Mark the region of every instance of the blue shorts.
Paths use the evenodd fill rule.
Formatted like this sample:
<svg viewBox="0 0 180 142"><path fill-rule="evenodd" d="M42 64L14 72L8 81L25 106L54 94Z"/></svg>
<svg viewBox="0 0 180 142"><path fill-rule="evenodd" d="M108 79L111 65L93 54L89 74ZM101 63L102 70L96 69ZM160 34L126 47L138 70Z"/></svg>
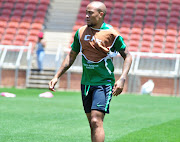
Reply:
<svg viewBox="0 0 180 142"><path fill-rule="evenodd" d="M92 109L93 110L97 110L100 111L104 113L109 113L109 108L110 102L112 98L112 87L113 89L112 85L100 85L96 86L86 85L82 85L81 83L81 91L83 104L85 113L90 113Z"/></svg>

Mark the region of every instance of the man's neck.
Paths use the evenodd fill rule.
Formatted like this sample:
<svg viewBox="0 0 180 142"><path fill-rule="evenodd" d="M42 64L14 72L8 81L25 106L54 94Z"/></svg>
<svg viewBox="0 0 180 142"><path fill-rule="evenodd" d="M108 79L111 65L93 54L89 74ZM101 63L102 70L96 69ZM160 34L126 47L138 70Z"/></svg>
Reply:
<svg viewBox="0 0 180 142"><path fill-rule="evenodd" d="M99 29L103 26L101 25L105 22L101 22L101 23L97 25L92 27L92 28L97 29Z"/></svg>

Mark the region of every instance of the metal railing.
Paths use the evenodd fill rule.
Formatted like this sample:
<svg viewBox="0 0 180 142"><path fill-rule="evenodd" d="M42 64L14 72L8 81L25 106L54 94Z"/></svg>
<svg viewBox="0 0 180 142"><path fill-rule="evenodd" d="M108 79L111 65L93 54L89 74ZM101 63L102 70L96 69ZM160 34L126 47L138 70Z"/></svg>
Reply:
<svg viewBox="0 0 180 142"><path fill-rule="evenodd" d="M0 45L0 85L2 80L1 74L2 76L2 68L9 69L15 69L15 80L14 85L16 88L18 81L18 74L19 68L25 69L26 71L26 76L28 76L28 74L31 62L31 50L32 46L31 44L28 46L22 46L6 45ZM25 64L23 60L22 62L22 57L24 57L25 55L26 57L26 62ZM24 56L23 55L24 53Z"/></svg>

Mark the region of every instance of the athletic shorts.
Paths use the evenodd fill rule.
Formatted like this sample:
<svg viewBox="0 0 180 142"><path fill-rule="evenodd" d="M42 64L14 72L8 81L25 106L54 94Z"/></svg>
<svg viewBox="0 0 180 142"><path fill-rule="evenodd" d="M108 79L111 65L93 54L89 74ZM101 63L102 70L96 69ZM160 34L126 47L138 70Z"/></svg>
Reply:
<svg viewBox="0 0 180 142"><path fill-rule="evenodd" d="M112 96L112 85L100 85L96 86L86 85L82 85L81 83L81 90L83 105L85 113L90 113L92 109L93 110L97 110L100 111L104 113L109 113L109 107Z"/></svg>

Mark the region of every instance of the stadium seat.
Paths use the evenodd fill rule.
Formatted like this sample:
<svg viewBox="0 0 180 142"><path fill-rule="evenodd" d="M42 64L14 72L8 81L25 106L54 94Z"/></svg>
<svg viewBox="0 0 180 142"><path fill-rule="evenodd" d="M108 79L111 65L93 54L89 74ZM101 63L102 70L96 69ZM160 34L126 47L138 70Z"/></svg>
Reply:
<svg viewBox="0 0 180 142"><path fill-rule="evenodd" d="M124 15L123 20L123 22L132 22L133 18L132 19L132 15Z"/></svg>
<svg viewBox="0 0 180 142"><path fill-rule="evenodd" d="M165 17L167 18L168 17L168 13L170 13L166 10L161 10L160 12L159 10L158 16L162 17L160 16Z"/></svg>
<svg viewBox="0 0 180 142"><path fill-rule="evenodd" d="M117 9L122 9L124 6L122 2L117 2L117 0L114 4L114 8Z"/></svg>
<svg viewBox="0 0 180 142"><path fill-rule="evenodd" d="M26 0L17 0L17 3L25 3L29 1Z"/></svg>
<svg viewBox="0 0 180 142"><path fill-rule="evenodd" d="M34 18L26 16L22 18L21 21L22 22L32 23L33 19Z"/></svg>
<svg viewBox="0 0 180 142"><path fill-rule="evenodd" d="M143 22L144 20L144 16L139 15L134 17L134 21Z"/></svg>
<svg viewBox="0 0 180 142"><path fill-rule="evenodd" d="M178 4L176 5L180 4L180 1L178 0L172 0L173 5L174 4Z"/></svg>
<svg viewBox="0 0 180 142"><path fill-rule="evenodd" d="M26 38L26 36L24 35L18 35L15 37L15 41L23 41L24 42Z"/></svg>
<svg viewBox="0 0 180 142"><path fill-rule="evenodd" d="M164 23L157 23L156 26L156 28L162 29L166 29L166 24Z"/></svg>
<svg viewBox="0 0 180 142"><path fill-rule="evenodd" d="M11 2L9 3L13 2L16 2L16 0L0 0L3 2Z"/></svg>
<svg viewBox="0 0 180 142"><path fill-rule="evenodd" d="M39 23L43 24L44 22L44 18L38 17L40 18L37 17L35 18L34 18L33 22L38 23Z"/></svg>
<svg viewBox="0 0 180 142"><path fill-rule="evenodd" d="M19 24L19 22L10 21L8 24L8 28L18 28Z"/></svg>
<svg viewBox="0 0 180 142"><path fill-rule="evenodd" d="M168 10L169 8L169 4L165 4L163 3L161 4L160 2L159 10Z"/></svg>
<svg viewBox="0 0 180 142"><path fill-rule="evenodd" d="M155 26L154 22L147 22L144 24L144 28L154 28Z"/></svg>
<svg viewBox="0 0 180 142"><path fill-rule="evenodd" d="M155 23L156 21L156 17L154 16L150 16L146 17L145 21L148 22Z"/></svg>
<svg viewBox="0 0 180 142"><path fill-rule="evenodd" d="M47 11L48 7L48 5L40 4L42 5L39 5L37 9L41 11L45 11L43 12Z"/></svg>
<svg viewBox="0 0 180 142"><path fill-rule="evenodd" d="M30 42L36 43L38 41L38 37L33 35L31 37L31 35L27 37L27 40Z"/></svg>
<svg viewBox="0 0 180 142"><path fill-rule="evenodd" d="M164 53L168 53L172 54L175 53L175 42L174 44L170 43L166 43L165 46Z"/></svg>
<svg viewBox="0 0 180 142"><path fill-rule="evenodd" d="M132 25L133 25L134 28L142 28L143 26L143 22L135 21L134 21Z"/></svg>
<svg viewBox="0 0 180 142"><path fill-rule="evenodd" d="M12 40L2 40L1 43L3 45L12 45Z"/></svg>
<svg viewBox="0 0 180 142"><path fill-rule="evenodd" d="M79 19L77 19L75 23L75 25L85 25L85 20Z"/></svg>
<svg viewBox="0 0 180 142"><path fill-rule="evenodd" d="M145 9L137 9L135 12L135 16L142 15L140 16L145 16Z"/></svg>
<svg viewBox="0 0 180 142"><path fill-rule="evenodd" d="M121 23L121 27L131 27L131 23L126 21L124 21Z"/></svg>
<svg viewBox="0 0 180 142"><path fill-rule="evenodd" d="M143 34L147 34L152 35L154 32L155 31L151 28L144 28L143 30Z"/></svg>
<svg viewBox="0 0 180 142"><path fill-rule="evenodd" d="M0 27L0 33L1 35L4 34L5 28Z"/></svg>
<svg viewBox="0 0 180 142"><path fill-rule="evenodd" d="M177 17L170 17L169 20L169 25L171 23L178 24L179 20Z"/></svg>
<svg viewBox="0 0 180 142"><path fill-rule="evenodd" d="M50 0L40 0L40 4L44 4L49 5L50 4Z"/></svg>
<svg viewBox="0 0 180 142"><path fill-rule="evenodd" d="M4 16L5 16L9 17L11 14L12 10L8 9L3 9L1 14Z"/></svg>
<svg viewBox="0 0 180 142"><path fill-rule="evenodd" d="M14 3L12 2L5 2L3 6L4 9L11 9L9 10L13 9Z"/></svg>
<svg viewBox="0 0 180 142"><path fill-rule="evenodd" d="M27 17L25 16L29 17L33 17L34 15L34 11L30 10L26 10L24 16Z"/></svg>
<svg viewBox="0 0 180 142"><path fill-rule="evenodd" d="M172 29L177 30L178 28L178 24L176 23L169 23L167 27L167 29Z"/></svg>
<svg viewBox="0 0 180 142"><path fill-rule="evenodd" d="M24 45L24 41L19 40L21 41L17 40L15 40L13 43L13 45L22 46Z"/></svg>
<svg viewBox="0 0 180 142"><path fill-rule="evenodd" d="M26 10L29 10L27 11L32 10L32 11L36 10L36 4L28 4L26 8Z"/></svg>
<svg viewBox="0 0 180 142"><path fill-rule="evenodd" d="M14 34L15 36L16 32L16 28L7 28L6 30L6 34Z"/></svg>
<svg viewBox="0 0 180 142"><path fill-rule="evenodd" d="M149 0L138 0L139 3L145 3L149 2Z"/></svg>
<svg viewBox="0 0 180 142"><path fill-rule="evenodd" d="M105 1L104 4L105 4L107 8L112 8L113 6L113 5L112 1Z"/></svg>
<svg viewBox="0 0 180 142"><path fill-rule="evenodd" d="M35 16L41 18L45 18L46 14L46 12L39 11L37 12L36 12Z"/></svg>
<svg viewBox="0 0 180 142"><path fill-rule="evenodd" d="M141 44L140 52L150 52L151 50L151 42L149 41L142 41Z"/></svg>
<svg viewBox="0 0 180 142"><path fill-rule="evenodd" d="M179 12L176 10L171 10L170 15L170 17L177 17L178 19L179 15Z"/></svg>
<svg viewBox="0 0 180 142"><path fill-rule="evenodd" d="M157 4L155 3L150 3L149 2L148 7L147 9L151 9L156 10L157 8Z"/></svg>
<svg viewBox="0 0 180 142"><path fill-rule="evenodd" d="M152 41L152 39L153 35L149 35L143 34L142 36L142 40L145 41Z"/></svg>
<svg viewBox="0 0 180 142"><path fill-rule="evenodd" d="M20 35L27 35L28 33L28 29L20 29L22 28L19 29L17 34Z"/></svg>
<svg viewBox="0 0 180 142"><path fill-rule="evenodd" d="M130 40L128 47L129 51L133 52L137 52L139 49L139 42L138 41Z"/></svg>
<svg viewBox="0 0 180 142"><path fill-rule="evenodd" d="M119 34L129 34L130 32L130 28L128 27L121 27L119 32L121 33Z"/></svg>
<svg viewBox="0 0 180 142"><path fill-rule="evenodd" d="M141 36L139 35L141 34L131 34L130 36L130 40L137 41L139 41Z"/></svg>
<svg viewBox="0 0 180 142"><path fill-rule="evenodd" d="M10 20L16 22L20 22L21 20L21 16L12 16Z"/></svg>
<svg viewBox="0 0 180 142"><path fill-rule="evenodd" d="M23 29L21 28L25 29L29 29L30 27L30 23L26 22L21 22L19 26L19 28L20 28Z"/></svg>
<svg viewBox="0 0 180 142"><path fill-rule="evenodd" d="M179 5L172 3L171 10L178 11L179 11Z"/></svg>
<svg viewBox="0 0 180 142"><path fill-rule="evenodd" d="M166 35L169 36L176 36L177 34L177 30L173 29L167 29Z"/></svg>
<svg viewBox="0 0 180 142"><path fill-rule="evenodd" d="M111 21L115 22L116 21L120 22L120 21L122 17L121 16L113 15L112 14Z"/></svg>
<svg viewBox="0 0 180 142"><path fill-rule="evenodd" d="M164 35L155 35L154 37L154 41L163 42L164 40Z"/></svg>
<svg viewBox="0 0 180 142"><path fill-rule="evenodd" d="M144 9L146 6L146 4L144 3L137 3L136 8L137 9Z"/></svg>
<svg viewBox="0 0 180 142"><path fill-rule="evenodd" d="M166 42L168 42L175 43L176 39L176 37L174 36L166 36Z"/></svg>
<svg viewBox="0 0 180 142"><path fill-rule="evenodd" d="M178 44L176 50L176 54L180 54L180 44Z"/></svg>
<svg viewBox="0 0 180 142"><path fill-rule="evenodd" d="M131 34L139 34L140 35L142 31L142 28L138 28L132 27L131 32Z"/></svg>
<svg viewBox="0 0 180 142"><path fill-rule="evenodd" d="M5 28L7 25L7 21L0 21L0 27Z"/></svg>
<svg viewBox="0 0 180 142"><path fill-rule="evenodd" d="M123 10L121 9L114 9L113 12L114 15L122 15L123 14ZM115 17L119 17L121 16L117 16Z"/></svg>
<svg viewBox="0 0 180 142"><path fill-rule="evenodd" d="M40 23L33 23L31 27L33 29L37 29L41 30L42 28L42 24Z"/></svg>
<svg viewBox="0 0 180 142"><path fill-rule="evenodd" d="M166 32L165 29L155 29L155 35L165 35Z"/></svg>
<svg viewBox="0 0 180 142"><path fill-rule="evenodd" d="M160 0L161 3L165 4L169 4L171 2L168 0Z"/></svg>
<svg viewBox="0 0 180 142"><path fill-rule="evenodd" d="M12 34L5 34L4 37L3 41L4 40L11 40L11 42L14 38L14 35Z"/></svg>
<svg viewBox="0 0 180 142"><path fill-rule="evenodd" d="M126 8L133 9L135 8L135 3L133 2L127 2L126 4Z"/></svg>
<svg viewBox="0 0 180 142"><path fill-rule="evenodd" d="M147 9L147 14L145 15L150 16L154 16L154 18L156 14L156 10L152 9L148 10Z"/></svg>
<svg viewBox="0 0 180 142"><path fill-rule="evenodd" d="M153 53L162 53L163 51L163 43L161 42L154 42L152 50Z"/></svg>
<svg viewBox="0 0 180 142"><path fill-rule="evenodd" d="M82 0L81 3L80 7L85 7L91 2L88 0Z"/></svg>
<svg viewBox="0 0 180 142"><path fill-rule="evenodd" d="M108 13L104 19L105 23L109 23L110 17Z"/></svg>
<svg viewBox="0 0 180 142"><path fill-rule="evenodd" d="M159 16L157 20L158 23L166 23L167 21L167 17L163 17Z"/></svg>
<svg viewBox="0 0 180 142"><path fill-rule="evenodd" d="M32 31L31 29L29 35L33 35L37 36L39 34L40 30L36 29L32 29Z"/></svg>
<svg viewBox="0 0 180 142"><path fill-rule="evenodd" d="M12 14L14 16L22 16L23 14L23 10L21 9L15 9Z"/></svg>
<svg viewBox="0 0 180 142"><path fill-rule="evenodd" d="M128 15L132 17L132 16L134 12L134 10L132 9L125 9L124 12L124 16L127 16Z"/></svg>
<svg viewBox="0 0 180 142"><path fill-rule="evenodd" d="M18 10L23 10L25 7L25 3L19 3L17 2L15 6L15 9Z"/></svg>
<svg viewBox="0 0 180 142"><path fill-rule="evenodd" d="M35 5L39 4L39 0L28 0L28 3L31 4L35 4Z"/></svg>

